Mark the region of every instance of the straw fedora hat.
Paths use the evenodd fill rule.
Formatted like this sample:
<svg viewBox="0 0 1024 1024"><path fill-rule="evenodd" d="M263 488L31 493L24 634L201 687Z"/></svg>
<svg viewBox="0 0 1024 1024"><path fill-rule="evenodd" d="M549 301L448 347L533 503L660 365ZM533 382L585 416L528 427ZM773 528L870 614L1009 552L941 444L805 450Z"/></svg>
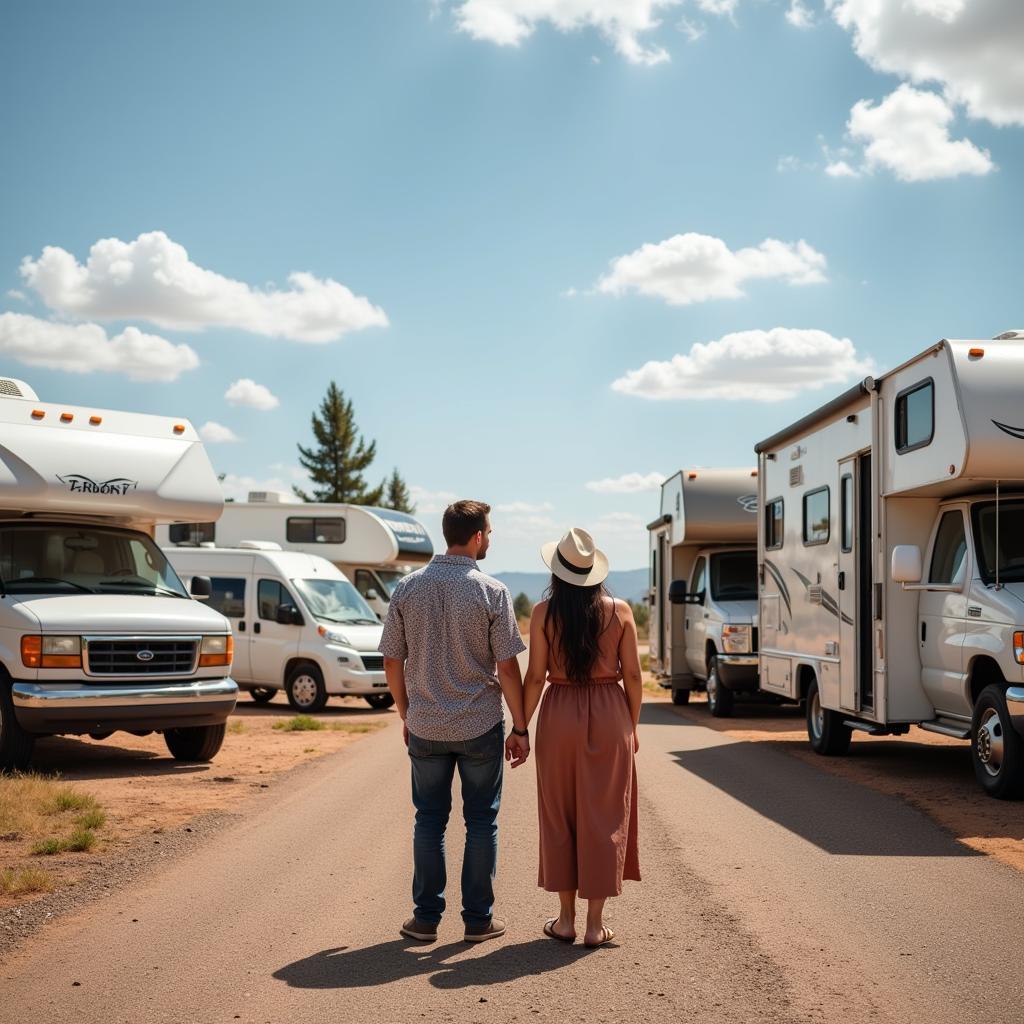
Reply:
<svg viewBox="0 0 1024 1024"><path fill-rule="evenodd" d="M581 587L594 586L603 582L608 577L609 567L607 556L597 549L592 536L582 528L572 528L559 541L546 543L541 549L542 558L553 574L563 581Z"/></svg>

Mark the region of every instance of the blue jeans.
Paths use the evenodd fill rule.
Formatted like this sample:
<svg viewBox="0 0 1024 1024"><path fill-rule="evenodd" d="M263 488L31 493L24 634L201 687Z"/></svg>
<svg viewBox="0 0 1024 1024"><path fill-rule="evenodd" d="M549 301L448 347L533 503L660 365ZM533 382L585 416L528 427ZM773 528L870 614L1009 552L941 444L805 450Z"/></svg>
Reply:
<svg viewBox="0 0 1024 1024"><path fill-rule="evenodd" d="M467 741L437 741L420 738L410 733L408 747L411 764L413 802L415 807L413 898L417 920L433 924L439 923L446 907L445 831L451 810L453 777L457 767L460 776L466 831L466 840L462 876L462 918L466 924L486 925L490 921L494 900L493 887L497 858L497 820L503 779L504 725L499 723L485 734Z"/></svg>

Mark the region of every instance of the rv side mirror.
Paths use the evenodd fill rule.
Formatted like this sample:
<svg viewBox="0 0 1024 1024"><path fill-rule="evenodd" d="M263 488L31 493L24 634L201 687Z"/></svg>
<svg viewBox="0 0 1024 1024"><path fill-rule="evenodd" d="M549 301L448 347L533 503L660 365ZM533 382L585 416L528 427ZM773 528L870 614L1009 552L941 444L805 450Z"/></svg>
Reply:
<svg viewBox="0 0 1024 1024"><path fill-rule="evenodd" d="M366 593L365 598L368 601L380 600L380 596L378 592L375 588L369 588Z"/></svg>
<svg viewBox="0 0 1024 1024"><path fill-rule="evenodd" d="M686 603L687 595L687 585L685 580L675 580L670 583L668 590L668 599L671 604L681 604Z"/></svg>
<svg viewBox="0 0 1024 1024"><path fill-rule="evenodd" d="M278 606L276 617L277 624L288 625L303 625L304 621L298 608L293 605L282 604Z"/></svg>
<svg viewBox="0 0 1024 1024"><path fill-rule="evenodd" d="M205 576L192 576L190 583L190 593L192 597L200 600L209 599L212 594L212 583L210 578Z"/></svg>
<svg viewBox="0 0 1024 1024"><path fill-rule="evenodd" d="M922 561L921 550L915 545L895 545L892 551L891 562L891 577L896 582L907 584L916 584L920 582L922 575Z"/></svg>

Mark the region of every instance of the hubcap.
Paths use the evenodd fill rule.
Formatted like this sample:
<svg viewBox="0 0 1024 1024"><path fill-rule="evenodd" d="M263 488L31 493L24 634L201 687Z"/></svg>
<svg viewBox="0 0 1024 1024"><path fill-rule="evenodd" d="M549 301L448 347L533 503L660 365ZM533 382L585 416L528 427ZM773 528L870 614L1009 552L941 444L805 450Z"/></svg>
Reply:
<svg viewBox="0 0 1024 1024"><path fill-rule="evenodd" d="M816 691L811 698L810 714L809 719L815 739L820 738L823 732L824 724L824 711L822 707L818 693Z"/></svg>
<svg viewBox="0 0 1024 1024"><path fill-rule="evenodd" d="M978 758L988 774L993 777L998 776L1002 766L1004 755L1004 738L1003 725L995 708L989 708L984 711L978 730L975 745Z"/></svg>
<svg viewBox="0 0 1024 1024"><path fill-rule="evenodd" d="M292 685L292 690L295 701L302 706L309 706L316 700L317 694L317 685L315 679L311 676L307 674L297 676Z"/></svg>
<svg viewBox="0 0 1024 1024"><path fill-rule="evenodd" d="M716 671L713 666L708 675L706 682L706 690L709 705L713 707L717 704L717 695L718 684Z"/></svg>

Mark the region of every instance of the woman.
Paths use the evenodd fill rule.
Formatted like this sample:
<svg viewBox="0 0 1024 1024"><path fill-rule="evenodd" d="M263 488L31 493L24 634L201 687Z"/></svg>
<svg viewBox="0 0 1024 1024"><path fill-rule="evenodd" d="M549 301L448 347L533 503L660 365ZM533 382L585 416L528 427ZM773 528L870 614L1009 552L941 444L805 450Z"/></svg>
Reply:
<svg viewBox="0 0 1024 1024"><path fill-rule="evenodd" d="M611 941L615 934L602 921L606 899L621 894L623 879L640 881L637 840L637 785L634 756L639 746L636 733L642 698L642 682L635 623L629 605L610 596L602 585L608 574L608 561L585 530L573 528L559 542L544 545L541 556L553 575L546 600L536 604L531 617L529 664L525 682L525 711L528 723L540 701L546 678L551 684L544 696L536 733L540 847L539 886L560 896L560 914L545 923L544 934L569 943L576 940L576 896L588 901L584 945L593 948Z"/></svg>

